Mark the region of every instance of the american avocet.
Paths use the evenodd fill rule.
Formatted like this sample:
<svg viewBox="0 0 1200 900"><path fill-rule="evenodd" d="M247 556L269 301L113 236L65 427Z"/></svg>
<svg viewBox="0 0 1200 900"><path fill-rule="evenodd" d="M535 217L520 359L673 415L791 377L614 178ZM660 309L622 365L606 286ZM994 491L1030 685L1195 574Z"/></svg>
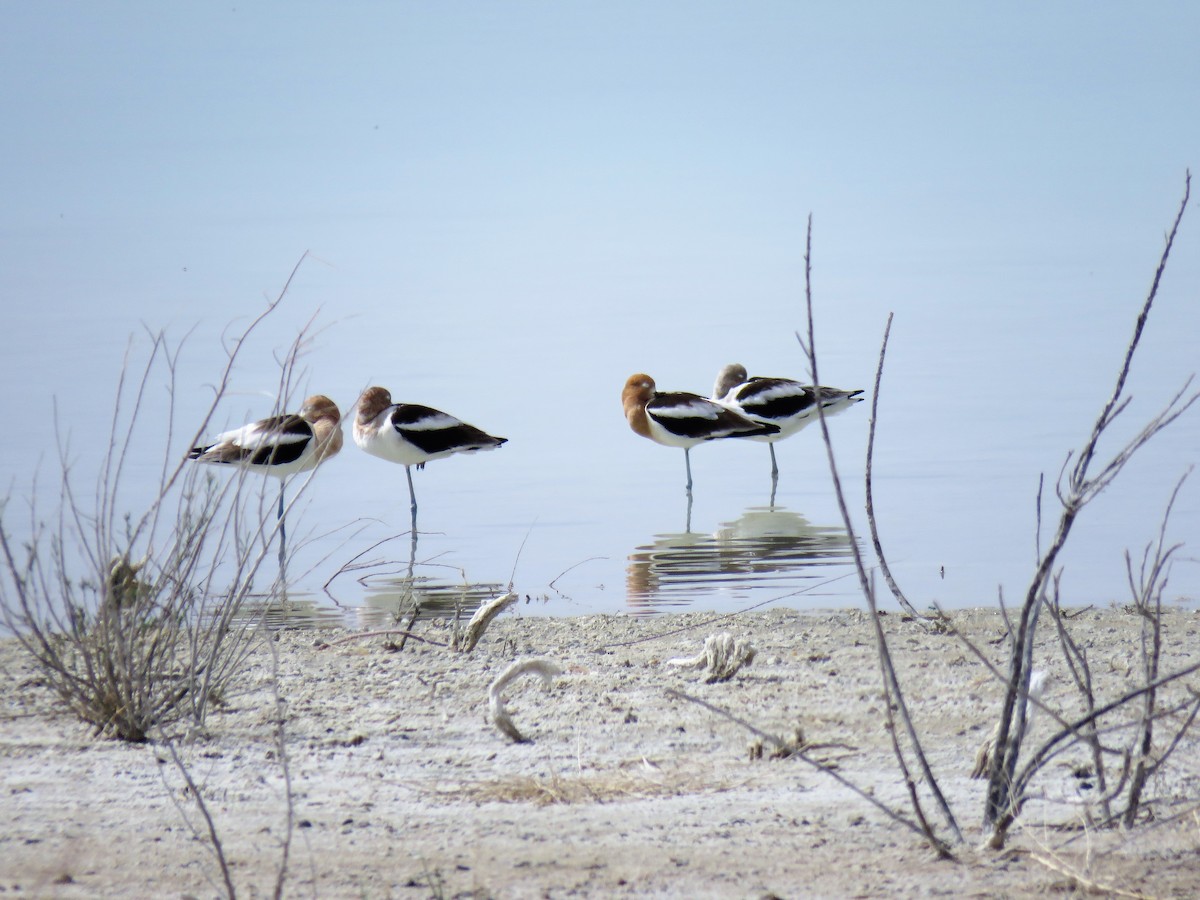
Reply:
<svg viewBox="0 0 1200 900"><path fill-rule="evenodd" d="M310 470L339 452L343 444L339 410L335 403L324 395L312 395L305 400L299 413L270 417L218 435L210 445L191 448L187 457L202 463L234 465L280 478L281 482L277 516L280 520L281 541L280 552L283 558L284 526L282 521L284 509L284 480L290 475Z"/></svg>
<svg viewBox="0 0 1200 900"><path fill-rule="evenodd" d="M817 406L818 392L825 417L836 414L863 400L862 390L849 391L826 387L805 386L791 379L768 377L747 377L747 370L741 364L729 364L719 371L714 387L713 399L759 423L776 425L778 430L773 434L752 436L753 440L769 442L773 480L779 476L773 443L795 433L818 418Z"/></svg>
<svg viewBox="0 0 1200 900"><path fill-rule="evenodd" d="M417 506L411 473L412 466L422 469L427 462L445 458L457 453L494 449L506 443L507 439L493 436L448 414L426 406L405 403L393 404L389 390L375 386L367 389L358 400L353 432L355 443L367 453L405 466L410 495L415 537L415 521Z"/></svg>
<svg viewBox="0 0 1200 900"><path fill-rule="evenodd" d="M684 449L687 474L687 491L690 497L692 486L690 463L690 449L697 444L715 439L774 435L779 429L776 425L759 423L725 406L695 394L683 392L657 392L654 380L646 374L633 374L626 382L622 392L622 401L626 417L632 430L637 434L664 445Z"/></svg>

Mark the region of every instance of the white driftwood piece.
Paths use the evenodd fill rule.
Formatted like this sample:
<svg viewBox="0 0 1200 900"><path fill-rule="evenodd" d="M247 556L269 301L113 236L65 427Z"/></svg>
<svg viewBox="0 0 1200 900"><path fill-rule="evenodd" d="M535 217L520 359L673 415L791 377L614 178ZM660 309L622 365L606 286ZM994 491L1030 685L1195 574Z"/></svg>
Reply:
<svg viewBox="0 0 1200 900"><path fill-rule="evenodd" d="M534 674L540 676L546 688L550 686L554 677L562 673L562 669L552 661L541 659L517 660L503 671L491 684L488 695L490 719L497 728L514 742L524 743L530 740L522 735L505 708L502 693L513 681L525 674Z"/></svg>

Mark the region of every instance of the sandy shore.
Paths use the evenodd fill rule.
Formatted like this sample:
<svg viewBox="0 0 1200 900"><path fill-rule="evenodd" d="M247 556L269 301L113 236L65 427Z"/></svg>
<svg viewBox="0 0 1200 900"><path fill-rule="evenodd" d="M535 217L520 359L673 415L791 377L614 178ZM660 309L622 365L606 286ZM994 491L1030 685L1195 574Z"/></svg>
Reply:
<svg viewBox="0 0 1200 900"><path fill-rule="evenodd" d="M959 639L889 615L886 625L930 761L965 834L954 861L937 861L922 839L799 758L753 758L751 732L672 691L728 709L764 731L788 740L799 730L817 756L880 800L910 816L884 724L874 644L861 612L803 613L780 611L729 616L501 618L469 656L415 640L396 653L380 637L329 645L345 632L278 633L279 689L287 704L286 743L296 824L285 894L326 897L775 897L1054 896L1081 884L1151 896L1200 896L1200 741L1187 739L1149 791L1151 820L1128 832L1092 826L1079 799L1094 793L1083 749L1071 750L1048 767L1009 846L1003 853L978 849L984 783L968 777L977 748L992 729L1001 689ZM57 704L12 641L0 643L0 797L0 897L208 897L221 895L220 875L193 801L166 749L96 739ZM271 895L288 818L285 783L273 726L272 655L262 647L237 694L181 752L211 811L240 896ZM1139 620L1122 610L1089 610L1071 620L1104 697L1114 696L1136 677ZM527 677L508 690L508 711L531 743L512 743L488 719L487 686L515 658L548 658L564 670L549 690ZM701 674L665 661L698 653L706 636L723 631L753 644L757 658L728 682L706 684ZM1186 665L1200 652L1200 614L1175 610L1168 615L1163 672ZM1079 705L1050 627L1043 629L1036 664L1049 670L1049 702L1073 711ZM993 610L954 613L956 625L997 662L1004 657L1002 620ZM445 641L446 627L431 623L421 633ZM1049 735L1053 723L1041 719L1034 736Z"/></svg>

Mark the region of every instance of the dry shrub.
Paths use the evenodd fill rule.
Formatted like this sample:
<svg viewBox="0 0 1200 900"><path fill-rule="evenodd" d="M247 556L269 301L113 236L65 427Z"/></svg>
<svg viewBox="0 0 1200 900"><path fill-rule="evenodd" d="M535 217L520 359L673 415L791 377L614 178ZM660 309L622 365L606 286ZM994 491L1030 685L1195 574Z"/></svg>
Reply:
<svg viewBox="0 0 1200 900"><path fill-rule="evenodd" d="M1015 618L1009 623L1007 672L1000 672L980 649L963 639L965 645L1003 683L1005 692L991 752L983 768L988 779L983 819L989 847L1000 849L1020 814L1035 777L1067 748L1081 747L1090 753L1102 783L1102 821L1131 826L1144 806L1143 789L1184 740L1200 711L1200 691L1177 683L1200 671L1198 663L1162 675L1159 664L1163 648L1162 595L1178 545L1169 545L1164 538L1170 504L1156 543L1146 549L1139 568L1126 558L1134 611L1143 618L1139 678L1113 698L1101 700L1093 691L1086 655L1072 638L1058 603L1059 558L1078 515L1117 478L1132 457L1200 401L1191 379L1130 438L1105 459L1100 446L1113 437L1113 424L1130 406L1126 382L1190 197L1190 173L1148 293L1141 307L1112 392L1080 448L1068 454L1054 489L1061 508L1055 531L1046 549L1040 547L1042 499L1038 491L1038 558L1035 573ZM825 419L817 408L835 493L851 543L853 559L874 628L888 726L897 766L908 790L912 821L888 809L893 818L920 832L940 855L951 855L950 845L963 843L963 834L930 766L912 718L880 618L873 579L859 550ZM1071 718L1048 707L1035 696L1033 648L1041 610L1049 609L1058 630L1063 656L1085 706L1084 714ZM866 466L867 518L881 571L900 606L915 615L915 610L891 577L876 529L871 501L871 468L880 381L891 321L888 317L875 383ZM798 335L814 382L819 384L811 283L811 216L805 255L806 336ZM1039 746L1027 747L1029 717L1035 709L1052 717L1059 729ZM1124 761L1114 787L1106 785L1104 756ZM942 838L924 807L929 800L941 814L949 839ZM1123 744L1101 742L1102 734L1133 733ZM955 630L948 616L934 620L943 629ZM1178 694L1165 701L1168 686Z"/></svg>
<svg viewBox="0 0 1200 900"><path fill-rule="evenodd" d="M137 743L181 720L201 726L209 709L231 692L257 632L257 620L243 610L279 525L272 511L264 480L243 470L215 472L188 463L173 439L179 358L185 341L171 342L163 332L147 332L150 349L139 371L127 357L117 388L110 433L93 489L79 490L66 438L59 437L59 503L48 523L40 517L44 502L36 484L30 502L28 539L18 539L10 529L12 497L0 504L0 621L30 654L46 682L78 717L103 733ZM227 344L227 362L206 414L188 446L202 436L225 394L235 361L250 333L279 305L283 294ZM302 331L283 360L279 405L282 409L304 335ZM156 483L145 480L145 465L135 461L140 447L163 447ZM167 394L167 412L147 411L147 394L163 386Z"/></svg>

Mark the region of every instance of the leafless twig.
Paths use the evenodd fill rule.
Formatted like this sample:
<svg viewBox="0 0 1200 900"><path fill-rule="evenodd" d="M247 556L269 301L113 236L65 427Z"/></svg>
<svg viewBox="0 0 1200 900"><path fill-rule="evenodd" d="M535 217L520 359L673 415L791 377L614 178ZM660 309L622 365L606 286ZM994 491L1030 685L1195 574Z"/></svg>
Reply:
<svg viewBox="0 0 1200 900"><path fill-rule="evenodd" d="M874 592L860 550L839 478L834 451L822 405L817 403L817 410L836 499L847 531L852 556L873 627L886 702L890 711L893 706L909 740L909 746L921 775L954 839L961 843L962 836L955 817L930 767L909 712L881 622ZM811 252L812 220L809 216L805 252L805 296L807 316L807 340L796 335L808 359L811 378L815 386L820 384L816 352L811 279ZM906 776L915 813L926 828L925 835L932 846L941 853L946 843L934 833L920 807L920 801L912 776ZM898 760L903 772L907 773L907 762L898 754ZM900 755L898 742L895 746Z"/></svg>
<svg viewBox="0 0 1200 900"><path fill-rule="evenodd" d="M90 498L78 490L69 437L58 427L59 503L53 526L44 526L36 513L36 499L30 498L31 536L20 545L0 520L0 621L15 634L57 694L75 714L101 731L132 741L145 741L151 730L185 718L201 725L212 703L237 690L236 675L254 644L254 622L244 617L244 606L261 568L269 542L281 525L261 503L253 504L256 491L243 491L249 473L242 468L218 477L189 463L171 442L182 342L173 342L162 332L147 331L146 359L140 371L135 367L132 343L119 379L110 429ZM227 357L212 401L189 447L205 433L249 335L283 302L287 287L227 345ZM135 447L162 445L159 481L144 500L145 485L128 476ZM152 386L163 382L171 414L148 423L144 404Z"/></svg>
<svg viewBox="0 0 1200 900"><path fill-rule="evenodd" d="M887 563L878 532L876 518L874 512L872 471L878 407L885 356L893 318L893 314L889 313L881 345L872 394L867 446L865 476L865 510L870 534L880 569L890 590L900 606L913 617L919 619L923 618L908 600L895 580Z"/></svg>
<svg viewBox="0 0 1200 900"><path fill-rule="evenodd" d="M909 829L924 838L929 839L928 829L897 812L882 802L871 792L859 787L835 769L814 758L803 749L792 746L774 735L764 731L741 717L704 700L674 689L667 689L665 695L698 705L738 725L765 742L781 750L786 750L788 756L797 758L833 779L882 812L891 820ZM939 842L934 846L942 857L954 858L950 848L943 842Z"/></svg>
<svg viewBox="0 0 1200 900"><path fill-rule="evenodd" d="M159 742L166 747L176 769L184 779L189 793L197 809L204 821L209 845L217 863L228 900L235 900L237 894L230 867L218 829L200 789L194 780L188 767L183 761L173 740L165 737ZM199 837L198 833L175 797L174 791L167 785L168 794L193 832Z"/></svg>
<svg viewBox="0 0 1200 900"><path fill-rule="evenodd" d="M1030 655L1038 614L1052 579L1056 561L1081 510L1118 475L1132 455L1200 399L1200 393L1187 393L1192 379L1141 430L1093 474L1092 470L1101 436L1128 405L1124 387L1190 195L1190 171L1186 177L1184 195L1167 238L1151 286L1139 314L1112 393L1092 427L1090 436L1078 453L1069 454L1055 490L1063 508L1054 537L1041 556L1014 629L1006 691L1000 715L997 751L989 775L983 823L991 829L990 846L1003 847L1006 832L1022 804L1019 790L1022 780L1015 775L1024 737L1022 696L1027 696L1031 670Z"/></svg>

